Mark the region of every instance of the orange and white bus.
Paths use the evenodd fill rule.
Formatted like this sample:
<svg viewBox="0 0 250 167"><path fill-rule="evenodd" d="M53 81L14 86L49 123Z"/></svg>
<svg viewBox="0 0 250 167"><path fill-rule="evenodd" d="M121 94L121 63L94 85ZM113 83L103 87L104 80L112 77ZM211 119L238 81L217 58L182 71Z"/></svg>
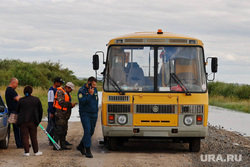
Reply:
<svg viewBox="0 0 250 167"><path fill-rule="evenodd" d="M108 44L108 48L105 65L102 99L102 127L104 139L110 150L117 150L120 144L127 140L135 138L146 139L166 138L175 141L180 141L189 142L189 150L195 152L200 151L200 140L206 137L208 128L207 124L208 116L208 97L206 63L202 41L198 39L186 36L165 32L159 30L155 32L138 32L118 37L110 40ZM97 52L93 57L93 67L96 71L99 67L99 59L98 54L101 52ZM211 58L211 70L213 73L217 72L217 58Z"/></svg>

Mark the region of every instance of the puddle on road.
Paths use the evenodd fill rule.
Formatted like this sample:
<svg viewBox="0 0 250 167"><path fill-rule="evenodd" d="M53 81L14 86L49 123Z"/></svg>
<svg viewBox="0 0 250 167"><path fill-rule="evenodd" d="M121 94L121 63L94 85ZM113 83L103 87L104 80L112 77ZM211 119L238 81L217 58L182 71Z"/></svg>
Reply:
<svg viewBox="0 0 250 167"><path fill-rule="evenodd" d="M225 129L229 131L234 131L239 133L244 136L250 136L250 114L239 112L231 110L213 106L209 106L208 123L209 121L210 125L220 127Z"/></svg>

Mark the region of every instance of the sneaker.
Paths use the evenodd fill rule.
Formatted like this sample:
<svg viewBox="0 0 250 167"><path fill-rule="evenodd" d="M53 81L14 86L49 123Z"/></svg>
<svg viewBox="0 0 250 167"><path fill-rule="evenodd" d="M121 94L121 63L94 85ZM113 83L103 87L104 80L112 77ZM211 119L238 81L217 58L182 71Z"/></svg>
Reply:
<svg viewBox="0 0 250 167"><path fill-rule="evenodd" d="M22 155L27 157L31 155L28 153L25 153Z"/></svg>
<svg viewBox="0 0 250 167"><path fill-rule="evenodd" d="M39 151L33 155L38 156L42 155L42 153L43 152Z"/></svg>

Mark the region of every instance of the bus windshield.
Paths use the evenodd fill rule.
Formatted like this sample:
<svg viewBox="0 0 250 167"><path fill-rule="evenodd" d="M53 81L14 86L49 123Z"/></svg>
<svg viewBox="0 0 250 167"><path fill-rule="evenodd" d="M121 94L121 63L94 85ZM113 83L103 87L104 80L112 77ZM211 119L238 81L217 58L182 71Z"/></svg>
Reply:
<svg viewBox="0 0 250 167"><path fill-rule="evenodd" d="M108 52L108 59L105 73L104 86L104 90L114 92L112 91L135 92L202 92L206 92L206 81L203 50L202 47L198 47L192 46L193 47L181 46L110 46Z"/></svg>

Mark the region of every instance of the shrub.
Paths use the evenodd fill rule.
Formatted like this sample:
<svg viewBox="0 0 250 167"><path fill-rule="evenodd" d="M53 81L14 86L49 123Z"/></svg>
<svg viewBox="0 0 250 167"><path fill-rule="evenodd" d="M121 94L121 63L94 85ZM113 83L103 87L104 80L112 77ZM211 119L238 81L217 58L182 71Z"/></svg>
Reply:
<svg viewBox="0 0 250 167"><path fill-rule="evenodd" d="M73 71L72 71L67 68L62 68L62 65L58 62L54 63L50 61L40 63L36 62L28 63L30 62L23 62L20 60L6 60L8 59L1 60L0 58L0 73L1 71L0 80L0 86L4 85L8 85L11 78L11 77L15 77L18 78L20 87L21 86L30 85L34 87L41 87L44 89L48 89L52 84L53 86L53 79L56 77L61 77L66 82L70 81L72 82L77 86L82 86L85 82L87 80L81 79L83 80L78 79L74 74L73 76Z"/></svg>
<svg viewBox="0 0 250 167"><path fill-rule="evenodd" d="M208 85L208 92L210 96L219 96L228 97L232 97L240 99L249 99L250 95L250 85L242 85L229 83L217 82L209 82Z"/></svg>

